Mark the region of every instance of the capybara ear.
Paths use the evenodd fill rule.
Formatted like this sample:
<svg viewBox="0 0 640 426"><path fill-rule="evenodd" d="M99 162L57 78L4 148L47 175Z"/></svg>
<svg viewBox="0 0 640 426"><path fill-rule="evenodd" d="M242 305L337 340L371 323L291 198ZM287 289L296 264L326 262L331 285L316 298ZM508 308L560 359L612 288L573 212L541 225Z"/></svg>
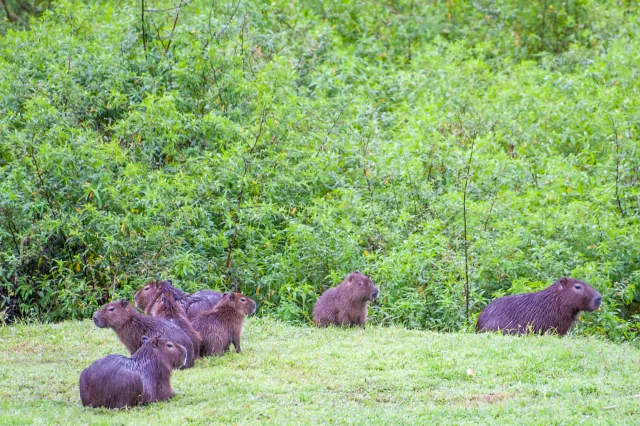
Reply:
<svg viewBox="0 0 640 426"><path fill-rule="evenodd" d="M354 270L354 274L360 274L360 271L356 270L355 272Z"/></svg>
<svg viewBox="0 0 640 426"><path fill-rule="evenodd" d="M568 281L567 282L567 277L563 277L565 276L561 277L558 281L562 287L564 287L566 286Z"/></svg>
<svg viewBox="0 0 640 426"><path fill-rule="evenodd" d="M143 335L141 339L143 344L147 343L148 339L149 340L148 336L144 335Z"/></svg>
<svg viewBox="0 0 640 426"><path fill-rule="evenodd" d="M166 280L169 285L173 285L172 282L172 280L168 279L170 280Z"/></svg>
<svg viewBox="0 0 640 426"><path fill-rule="evenodd" d="M229 296L230 300L234 301L235 299L235 293L231 292Z"/></svg>
<svg viewBox="0 0 640 426"><path fill-rule="evenodd" d="M122 308L126 308L127 307L129 303L128 301L123 299L124 300L120 300L120 304Z"/></svg>

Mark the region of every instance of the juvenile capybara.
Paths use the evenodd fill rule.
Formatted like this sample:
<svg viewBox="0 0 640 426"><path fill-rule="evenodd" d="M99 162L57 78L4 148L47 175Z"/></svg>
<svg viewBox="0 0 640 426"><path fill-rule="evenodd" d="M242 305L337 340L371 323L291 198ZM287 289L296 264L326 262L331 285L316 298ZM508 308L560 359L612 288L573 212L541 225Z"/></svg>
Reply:
<svg viewBox="0 0 640 426"><path fill-rule="evenodd" d="M192 324L187 318L183 308L175 299L171 291L165 290L164 289L161 295L151 306L149 310L149 315L168 320L181 328L191 337L194 344L195 353L194 354L195 358L199 357L202 340L201 336L194 328Z"/></svg>
<svg viewBox="0 0 640 426"><path fill-rule="evenodd" d="M321 295L316 304L313 311L313 315L316 326L321 327L330 325L347 326L364 326L367 319L367 304L377 298L379 294L378 288L374 285L369 277L357 271L349 274L344 281L335 287L327 290Z"/></svg>
<svg viewBox="0 0 640 426"><path fill-rule="evenodd" d="M577 317L580 311L595 311L601 306L602 298L599 292L586 283L569 277L562 277L546 289L533 293L506 296L492 301L483 311L478 318L476 330L480 332L485 331L497 331L508 334L548 333L557 333L561 335L565 335Z"/></svg>
<svg viewBox="0 0 640 426"><path fill-rule="evenodd" d="M172 369L181 367L185 364L187 355L186 350L183 346L166 339L156 337L150 338L144 335L141 339L141 347L129 358L119 355L112 354L95 361L81 373L79 384L81 401L84 406L112 408L125 408L153 402L167 400L173 396L170 380Z"/></svg>
<svg viewBox="0 0 640 426"><path fill-rule="evenodd" d="M187 361L184 367L189 368L194 365L195 347L191 336L177 325L165 319L148 316L139 312L125 300L118 300L107 304L95 313L93 319L96 326L100 328L110 328L114 330L122 342L132 355L142 346L142 336L165 338L181 345L187 350Z"/></svg>
<svg viewBox="0 0 640 426"><path fill-rule="evenodd" d="M136 306L148 314L153 303L159 298L163 291L167 291L171 292L177 302L183 307L188 319L193 319L198 313L210 310L222 299L222 293L211 290L201 290L192 294L188 294L174 286L171 280L163 280L150 282L141 287L135 294L134 299Z"/></svg>
<svg viewBox="0 0 640 426"><path fill-rule="evenodd" d="M206 312L201 313L194 318L193 323L194 328L199 332L203 340L201 348L201 356L207 356L215 354L219 356L224 354L229 348L232 342L238 354L241 352L240 341L243 323L245 316L255 313L256 307L256 303L248 297L240 293L224 293L222 300L211 310Z"/></svg>

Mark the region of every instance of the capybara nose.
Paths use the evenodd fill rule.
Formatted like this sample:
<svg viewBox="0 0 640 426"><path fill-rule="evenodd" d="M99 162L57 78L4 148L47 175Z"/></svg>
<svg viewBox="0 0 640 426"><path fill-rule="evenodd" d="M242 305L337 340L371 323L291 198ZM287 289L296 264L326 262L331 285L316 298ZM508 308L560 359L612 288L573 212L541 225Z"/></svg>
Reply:
<svg viewBox="0 0 640 426"><path fill-rule="evenodd" d="M373 299L377 299L378 295L379 295L379 291L378 290L374 290L376 291L373 291L372 296Z"/></svg>
<svg viewBox="0 0 640 426"><path fill-rule="evenodd" d="M594 301L595 304L598 309L601 305L602 301L602 297L600 296L598 296Z"/></svg>

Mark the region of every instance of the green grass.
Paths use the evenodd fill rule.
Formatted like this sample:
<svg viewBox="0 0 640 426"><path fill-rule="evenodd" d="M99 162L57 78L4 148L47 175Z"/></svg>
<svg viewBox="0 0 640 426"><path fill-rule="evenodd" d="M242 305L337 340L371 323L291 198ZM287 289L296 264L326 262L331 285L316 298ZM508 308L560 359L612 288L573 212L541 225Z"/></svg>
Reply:
<svg viewBox="0 0 640 426"><path fill-rule="evenodd" d="M0 328L0 424L199 424L222 423L249 424L518 424L636 424L640 410L640 350L629 345L618 345L603 340L571 337L512 337L489 334L442 334L397 328L337 329L317 329L292 326L266 319L253 318L246 322L242 353L200 360L194 369L175 372L172 383L176 396L170 401L124 411L86 409L80 405L77 383L80 372L94 360L110 353L126 353L113 332L96 328L90 321L42 325L23 325Z"/></svg>

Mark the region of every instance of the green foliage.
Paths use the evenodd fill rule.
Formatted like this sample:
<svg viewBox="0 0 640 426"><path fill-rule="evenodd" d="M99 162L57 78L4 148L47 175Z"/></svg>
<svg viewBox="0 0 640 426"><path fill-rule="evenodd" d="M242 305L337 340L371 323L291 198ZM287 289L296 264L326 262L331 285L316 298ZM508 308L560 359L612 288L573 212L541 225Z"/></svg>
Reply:
<svg viewBox="0 0 640 426"><path fill-rule="evenodd" d="M78 389L78 376L92 361L111 353L128 354L112 330L97 329L90 321L42 325L0 327L0 423L57 425L78 424L174 425L179 424L205 425L216 424L268 425L349 424L449 424L464 425L635 424L640 411L638 400L640 392L639 349L627 344L616 344L595 338L540 336L521 337L463 333L442 334L391 327L368 327L364 329L321 329L294 326L265 318L248 318L243 336L243 353L199 359L193 369L174 371L171 381L175 396L168 401L127 410L92 409L81 406Z"/></svg>
<svg viewBox="0 0 640 426"><path fill-rule="evenodd" d="M89 317L97 306L115 297L128 297L145 280L169 276L184 289L239 287L259 302L260 310L290 321L307 322L317 295L355 269L368 273L381 288L381 300L371 308L372 322L450 331L467 328L492 297L541 289L563 274L587 280L604 294L604 310L584 316L576 331L625 341L636 337L640 304L640 151L638 8L633 3L591 0L526 2L518 0L467 2L239 2L146 3L143 21L139 2L125 5L58 3L25 30L9 30L0 43L0 297L6 317L29 316L51 320ZM470 319L466 319L465 262L468 266Z"/></svg>

